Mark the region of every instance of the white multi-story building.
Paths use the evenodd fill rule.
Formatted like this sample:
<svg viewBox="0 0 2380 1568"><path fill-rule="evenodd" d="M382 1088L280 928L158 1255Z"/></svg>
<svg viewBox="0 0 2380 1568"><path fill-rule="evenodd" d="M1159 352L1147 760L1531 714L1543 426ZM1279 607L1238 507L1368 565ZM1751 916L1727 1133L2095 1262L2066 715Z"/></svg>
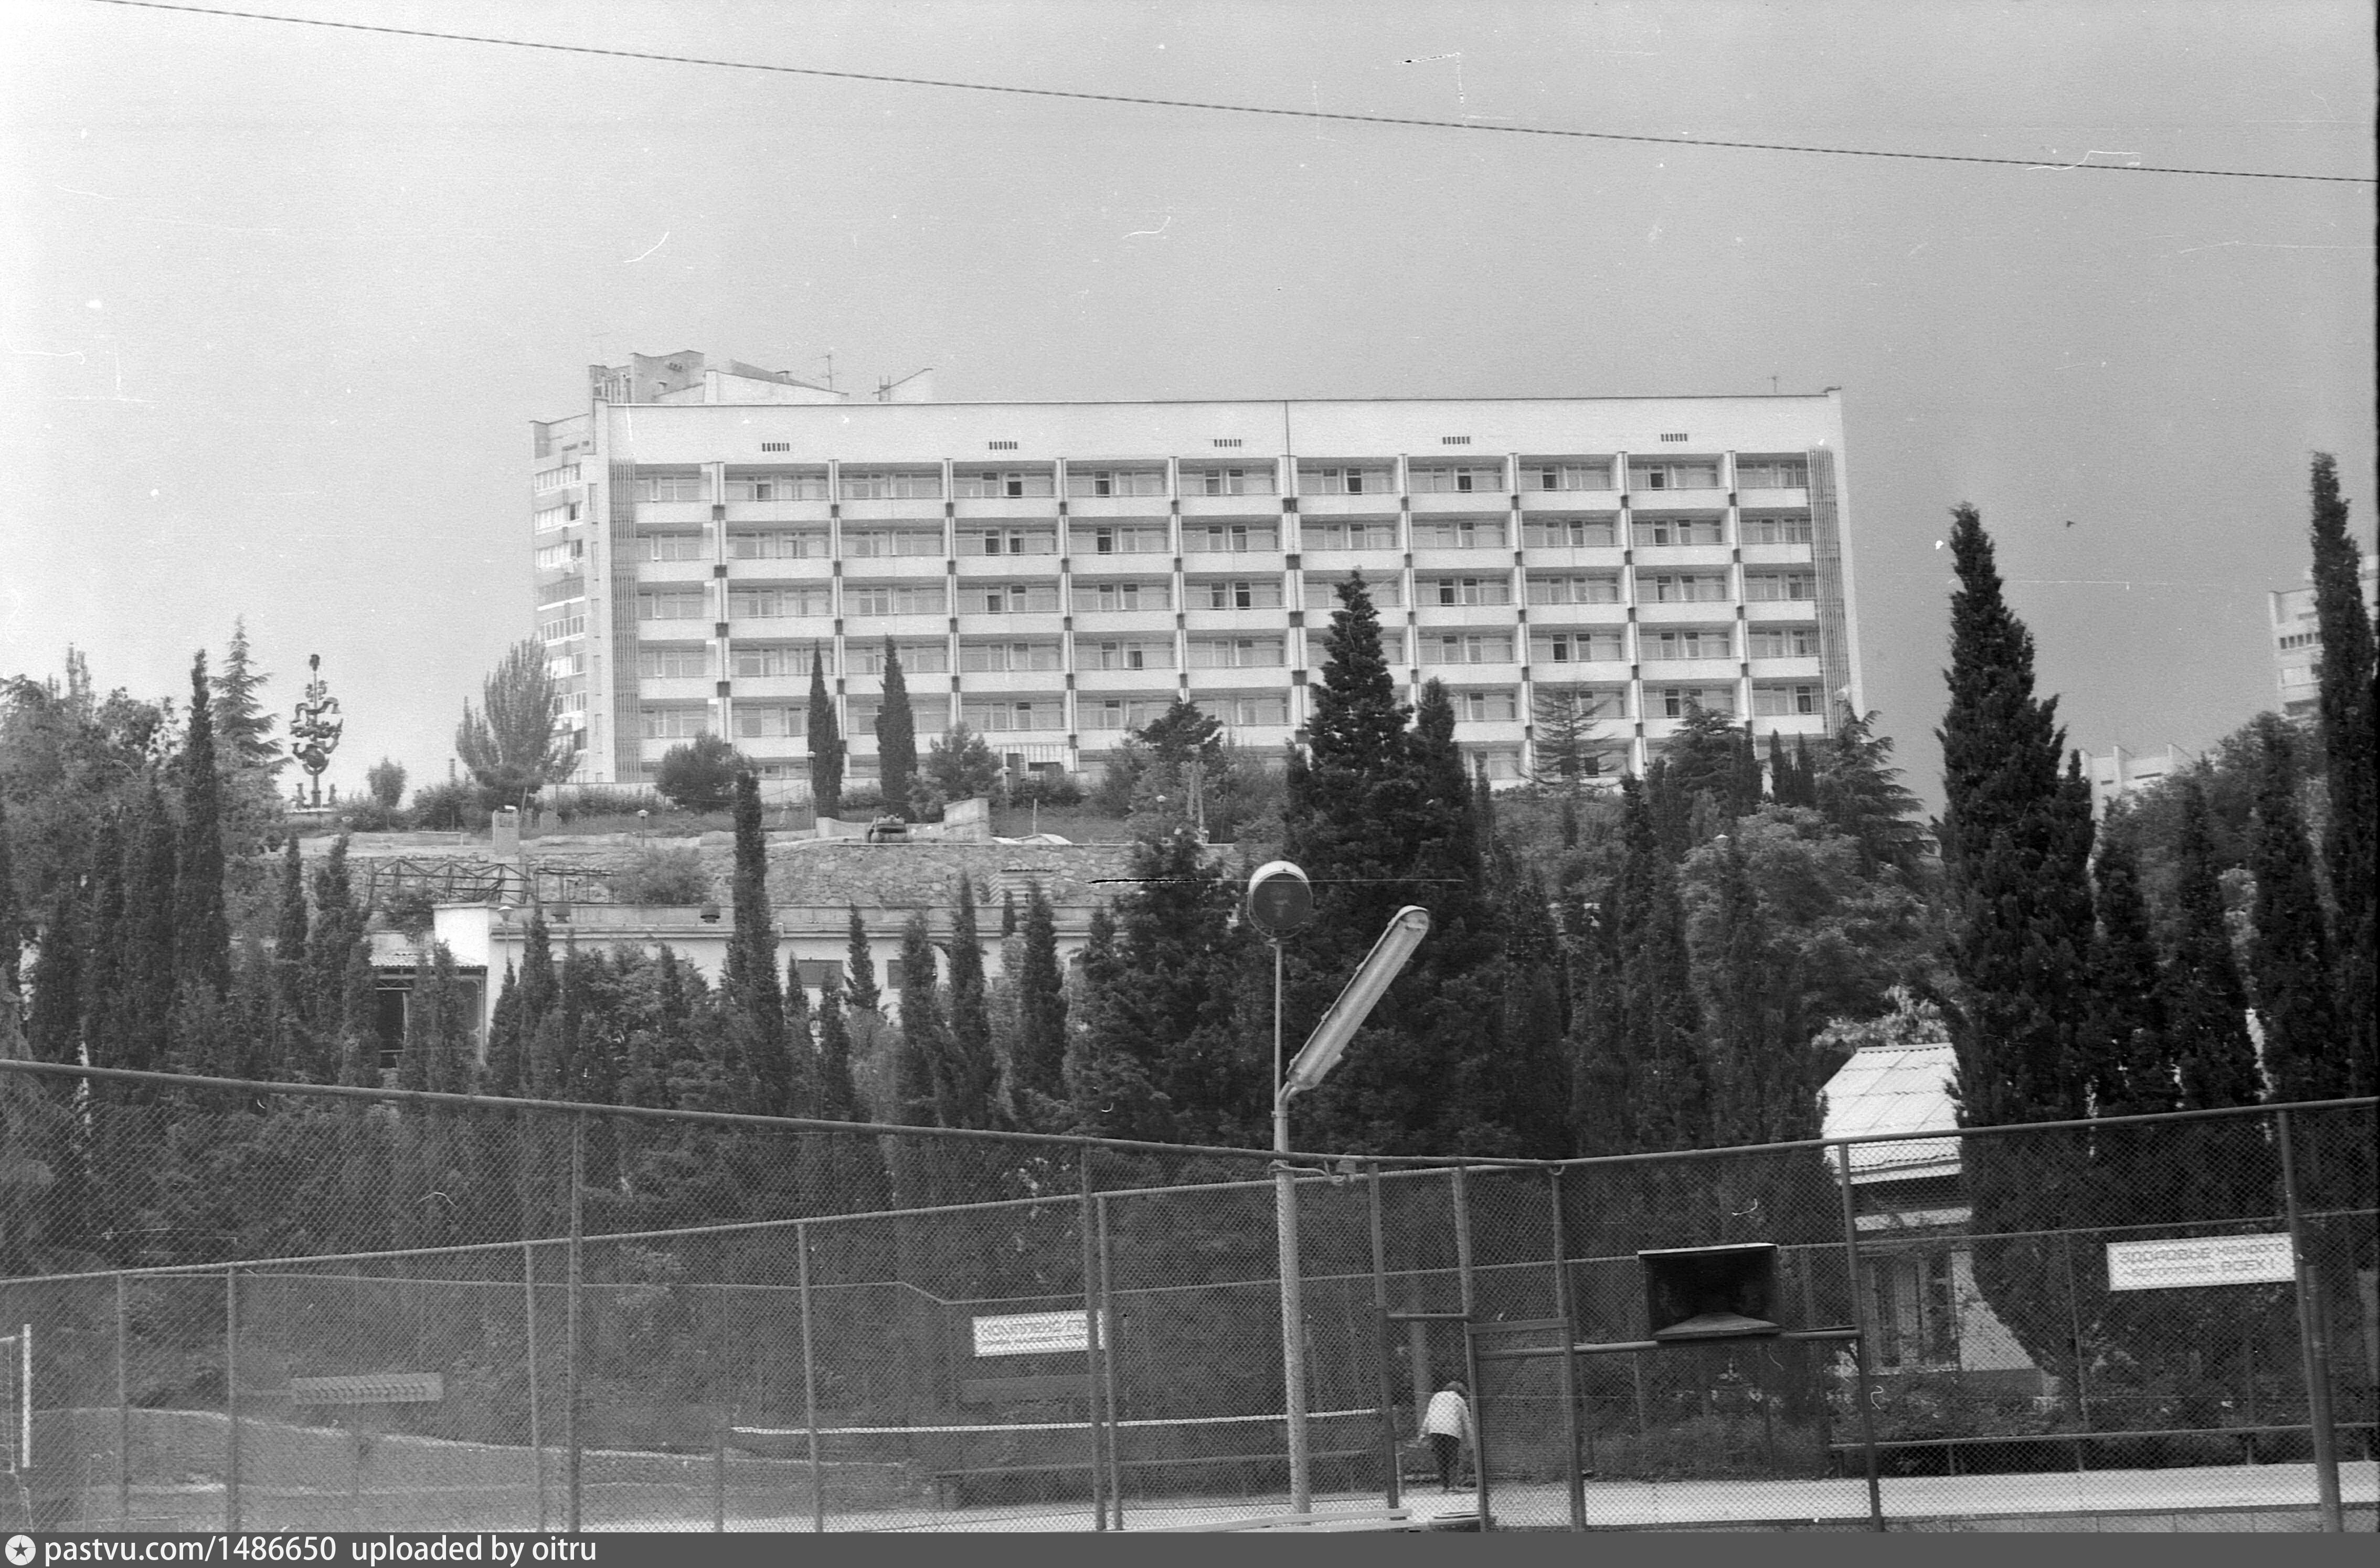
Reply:
<svg viewBox="0 0 2380 1568"><path fill-rule="evenodd" d="M2310 719L2318 706L2321 641L2314 588L2310 585L2267 594L2278 691L2284 714L2293 719ZM2360 583L2367 611L2380 616L2380 561L2367 558L2361 567Z"/></svg>
<svg viewBox="0 0 2380 1568"><path fill-rule="evenodd" d="M884 648L897 648L921 741L959 722L984 735L1012 767L1085 772L1177 697L1198 703L1245 746L1276 751L1305 723L1338 582L1360 571L1372 590L1390 662L1413 696L1433 677L1453 693L1460 743L1501 780L1527 775L1536 722L1558 703L1592 712L1608 767L1642 769L1694 703L1789 734L1821 732L1860 692L1840 395L1110 403L920 403L885 388L873 402L690 352L592 370L589 410L534 428L533 525L539 619L581 749L581 783L641 782L669 748L702 732L722 735L789 790L807 778L807 697L815 655L834 695L853 784L872 778Z"/></svg>

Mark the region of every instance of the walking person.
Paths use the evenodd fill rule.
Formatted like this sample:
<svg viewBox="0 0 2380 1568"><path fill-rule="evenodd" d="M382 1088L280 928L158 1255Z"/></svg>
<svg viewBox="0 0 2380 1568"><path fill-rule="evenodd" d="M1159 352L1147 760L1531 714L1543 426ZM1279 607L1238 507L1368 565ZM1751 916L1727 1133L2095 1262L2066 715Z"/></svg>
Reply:
<svg viewBox="0 0 2380 1568"><path fill-rule="evenodd" d="M1475 1469L1476 1461L1471 1414L1466 1396L1468 1388L1461 1379L1451 1379L1430 1400L1422 1423L1423 1432L1430 1443L1440 1479L1442 1492L1452 1492L1464 1448L1473 1447Z"/></svg>

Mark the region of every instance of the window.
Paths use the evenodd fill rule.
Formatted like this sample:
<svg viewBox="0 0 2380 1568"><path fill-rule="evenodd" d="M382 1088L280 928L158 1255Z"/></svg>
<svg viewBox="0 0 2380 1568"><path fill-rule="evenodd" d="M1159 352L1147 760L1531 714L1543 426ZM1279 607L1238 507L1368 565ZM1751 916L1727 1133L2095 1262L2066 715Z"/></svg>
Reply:
<svg viewBox="0 0 2380 1568"><path fill-rule="evenodd" d="M1378 577L1367 577L1365 582L1366 591L1374 606L1401 606L1402 602L1401 575L1391 573ZM1334 613L1339 604L1336 581L1309 578L1307 586L1307 604L1322 614Z"/></svg>
<svg viewBox="0 0 2380 1568"><path fill-rule="evenodd" d="M1522 466L1522 490L1526 491L1609 491L1612 489L1611 466L1608 458L1558 460L1524 459Z"/></svg>
<svg viewBox="0 0 2380 1568"><path fill-rule="evenodd" d="M960 529L957 533L959 553L971 556L988 556L1008 554L1056 554L1056 535L1053 529L984 528L969 526Z"/></svg>
<svg viewBox="0 0 2380 1568"><path fill-rule="evenodd" d="M1541 687L1536 695L1540 714L1590 720L1617 719L1625 717L1625 688L1574 687Z"/></svg>
<svg viewBox="0 0 2380 1568"><path fill-rule="evenodd" d="M906 529L846 531L844 536L844 553L854 557L936 556L943 554L942 532L937 526Z"/></svg>
<svg viewBox="0 0 2380 1568"><path fill-rule="evenodd" d="M1665 629L1645 639L1650 644L1646 658L1661 661L1729 658L1731 652L1730 633L1722 629Z"/></svg>
<svg viewBox="0 0 2380 1568"><path fill-rule="evenodd" d="M1090 644L1078 642L1078 662L1082 668L1105 671L1173 668L1173 649L1172 638L1135 640L1105 640Z"/></svg>
<svg viewBox="0 0 2380 1568"><path fill-rule="evenodd" d="M699 679L709 677L708 651L700 648L683 649L647 649L638 650L638 674L640 678L665 679Z"/></svg>
<svg viewBox="0 0 2380 1568"><path fill-rule="evenodd" d="M1075 497L1153 496L1165 494L1165 476L1163 468L1069 468L1066 493Z"/></svg>
<svg viewBox="0 0 2380 1568"><path fill-rule="evenodd" d="M827 477L821 472L813 474L729 476L726 480L726 499L730 501L785 501L805 500L822 501L828 499Z"/></svg>
<svg viewBox="0 0 2380 1568"><path fill-rule="evenodd" d="M1807 460L1802 456L1738 456L1736 466L1737 484L1741 489L1802 489L1807 487Z"/></svg>
<svg viewBox="0 0 2380 1568"><path fill-rule="evenodd" d="M546 531L577 522L580 517L580 503L572 502L537 509L532 516L536 531Z"/></svg>
<svg viewBox="0 0 2380 1568"><path fill-rule="evenodd" d="M1506 542L1505 526L1501 520L1443 519L1417 519L1413 524L1413 544L1415 549L1447 549L1503 548Z"/></svg>
<svg viewBox="0 0 2380 1568"><path fill-rule="evenodd" d="M846 584L844 590L844 614L851 616L928 614L939 615L945 613L945 590L941 583L914 584Z"/></svg>
<svg viewBox="0 0 2380 1568"><path fill-rule="evenodd" d="M1193 638L1189 646L1191 668L1211 668L1281 666L1284 662L1284 639L1277 638Z"/></svg>
<svg viewBox="0 0 2380 1568"><path fill-rule="evenodd" d="M1475 723L1516 721L1518 716L1517 694L1508 688L1457 690L1451 694L1458 721Z"/></svg>
<svg viewBox="0 0 2380 1568"><path fill-rule="evenodd" d="M584 635L586 631L586 618L583 612L540 622L539 629L541 640L552 643Z"/></svg>
<svg viewBox="0 0 2380 1568"><path fill-rule="evenodd" d="M1555 576L1530 575L1527 580L1528 603L1536 604L1619 603L1621 599L1620 577L1616 572Z"/></svg>
<svg viewBox="0 0 2380 1568"><path fill-rule="evenodd" d="M1501 605L1512 603L1510 580L1505 576L1448 577L1427 579L1422 591L1423 601L1442 606L1471 605Z"/></svg>
<svg viewBox="0 0 2380 1568"><path fill-rule="evenodd" d="M662 503L701 502L707 499L703 478L699 474L649 475L641 480L642 499L647 502Z"/></svg>
<svg viewBox="0 0 2380 1568"><path fill-rule="evenodd" d="M1235 726L1284 725L1288 723L1287 699L1283 694L1229 694L1216 697L1211 702L1215 716L1223 723Z"/></svg>
<svg viewBox="0 0 2380 1568"><path fill-rule="evenodd" d="M1715 602L1729 600L1728 580L1726 574L1663 573L1639 577L1640 591L1645 602Z"/></svg>
<svg viewBox="0 0 2380 1568"><path fill-rule="evenodd" d="M1050 698L1035 700L970 700L962 705L962 721L979 733L991 734L1022 731L1056 730L1062 727L1062 705L1059 699Z"/></svg>
<svg viewBox="0 0 2380 1568"><path fill-rule="evenodd" d="M563 567L584 555L584 541L569 541L541 547L537 550L534 564L537 570L544 570Z"/></svg>
<svg viewBox="0 0 2380 1568"><path fill-rule="evenodd" d="M990 643L967 642L961 645L960 669L970 672L1015 672L1057 670L1061 665L1059 643L1048 642Z"/></svg>
<svg viewBox="0 0 2380 1568"><path fill-rule="evenodd" d="M1814 572L1747 574L1745 581L1747 600L1757 602L1815 601L1815 579Z"/></svg>
<svg viewBox="0 0 2380 1568"><path fill-rule="evenodd" d="M896 644L894 651L905 673L947 673L950 664L946 642L935 640ZM856 639L847 644L847 658L851 673L861 675L882 675L885 666L884 645L880 639Z"/></svg>
<svg viewBox="0 0 2380 1568"><path fill-rule="evenodd" d="M1812 542L1812 527L1809 516L1803 513L1746 514L1742 518L1741 530L1742 541L1747 544L1808 544Z"/></svg>
<svg viewBox="0 0 2380 1568"><path fill-rule="evenodd" d="M581 482L581 467L574 462L541 470L534 476L534 490L540 493Z"/></svg>
<svg viewBox="0 0 2380 1568"><path fill-rule="evenodd" d="M1002 498L1049 497L1054 494L1053 475L1047 469L969 469L959 470L955 477L955 492L959 498Z"/></svg>
<svg viewBox="0 0 2380 1568"><path fill-rule="evenodd" d="M1263 466L1195 467L1185 466L1183 472L1184 493L1195 495L1272 494L1276 492L1277 479L1274 468L1269 464Z"/></svg>
<svg viewBox="0 0 2380 1568"><path fill-rule="evenodd" d="M586 671L586 653L582 650L572 650L556 655L549 659L547 667L550 678L559 679L584 675Z"/></svg>
<svg viewBox="0 0 2380 1568"><path fill-rule="evenodd" d="M846 699L847 713L846 735L853 735L871 734L882 705L880 698L873 696L854 696ZM873 756L863 759L856 757L849 759L847 765L856 774L858 770L874 768L877 760Z"/></svg>
<svg viewBox="0 0 2380 1568"><path fill-rule="evenodd" d="M820 532L820 531L731 532L728 538L729 556L735 560L822 558L828 553L826 534Z"/></svg>
<svg viewBox="0 0 2380 1568"><path fill-rule="evenodd" d="M1813 684L1788 685L1760 685L1754 687L1754 714L1761 716L1814 715L1823 711L1818 685Z"/></svg>
<svg viewBox="0 0 2380 1568"><path fill-rule="evenodd" d="M940 471L929 469L845 469L842 472L841 492L844 500L873 499L940 499L942 493Z"/></svg>
<svg viewBox="0 0 2380 1568"><path fill-rule="evenodd" d="M739 702L735 706L734 718L735 735L740 738L804 738L807 734L807 708L781 705L762 706Z"/></svg>
<svg viewBox="0 0 2380 1568"><path fill-rule="evenodd" d="M1612 518L1528 518L1524 525L1524 544L1534 547L1608 548L1618 544L1616 520Z"/></svg>
<svg viewBox="0 0 2380 1568"><path fill-rule="evenodd" d="M710 733L710 710L706 707L657 707L643 709L643 735L648 739L684 739Z"/></svg>
<svg viewBox="0 0 2380 1568"><path fill-rule="evenodd" d="M1495 781L1517 781L1523 777L1520 755L1516 750L1496 748L1479 750L1467 754L1476 759L1476 767L1489 779Z"/></svg>
<svg viewBox="0 0 2380 1568"><path fill-rule="evenodd" d="M1684 458L1666 460L1632 459L1629 468L1631 488L1636 490L1719 489L1718 461L1710 458Z"/></svg>
<svg viewBox="0 0 2380 1568"><path fill-rule="evenodd" d="M1171 705L1171 699L1154 698L1148 699L1111 698L1093 702L1087 699L1079 700L1078 711L1085 730L1141 730L1160 716Z"/></svg>
<svg viewBox="0 0 2380 1568"><path fill-rule="evenodd" d="M1189 592L1194 606L1215 610L1279 609L1282 603L1281 583L1277 579L1265 579L1215 580L1190 585Z"/></svg>
<svg viewBox="0 0 2380 1568"><path fill-rule="evenodd" d="M1059 609L1059 591L1055 583L1045 584L962 585L959 597L960 614L1003 614L1053 612Z"/></svg>
<svg viewBox="0 0 2380 1568"><path fill-rule="evenodd" d="M1077 610L1105 612L1152 610L1162 611L1171 609L1170 584L1160 581L1077 582L1075 594Z"/></svg>
<svg viewBox="0 0 2380 1568"><path fill-rule="evenodd" d="M673 590L665 589L639 592L638 600L638 620L643 621L666 620L706 620L704 590L697 586Z"/></svg>
<svg viewBox="0 0 2380 1568"><path fill-rule="evenodd" d="M1393 491L1392 468L1386 464L1367 466L1326 466L1309 467L1301 463L1298 474L1298 490L1300 494L1342 494L1388 493Z"/></svg>
<svg viewBox="0 0 2380 1568"><path fill-rule="evenodd" d="M1410 490L1416 493L1464 492L1495 492L1503 490L1503 468L1500 463L1455 465L1412 465L1409 473Z"/></svg>
<svg viewBox="0 0 2380 1568"><path fill-rule="evenodd" d="M1164 553L1169 548L1167 529L1162 525L1122 526L1100 526L1088 530L1089 553L1096 554L1133 553Z"/></svg>
<svg viewBox="0 0 2380 1568"><path fill-rule="evenodd" d="M1424 662L1437 664L1508 663L1513 662L1513 638L1508 634L1466 634L1463 635L1429 635L1423 638Z"/></svg>
<svg viewBox="0 0 2380 1568"><path fill-rule="evenodd" d="M583 575L573 573L539 587L537 590L538 604L541 610L549 606L584 599L586 595L586 583Z"/></svg>
<svg viewBox="0 0 2380 1568"><path fill-rule="evenodd" d="M1673 719L1685 717L1691 709L1697 708L1707 713L1732 716L1734 710L1733 687L1672 687L1661 688L1658 695L1661 716Z"/></svg>
<svg viewBox="0 0 2380 1568"><path fill-rule="evenodd" d="M1392 550L1396 548L1396 525L1391 522L1353 522L1306 520L1301 536L1307 550L1320 553L1365 550Z"/></svg>
<svg viewBox="0 0 2380 1568"><path fill-rule="evenodd" d="M1633 527L1633 541L1638 546L1718 545L1723 542L1723 521L1717 517L1653 517L1637 518Z"/></svg>
<svg viewBox="0 0 2380 1568"><path fill-rule="evenodd" d="M700 561L709 559L708 530L647 534L647 560L660 562Z"/></svg>
<svg viewBox="0 0 2380 1568"><path fill-rule="evenodd" d="M1184 528L1184 550L1221 553L1269 553L1278 549L1279 533L1272 525L1215 525Z"/></svg>
<svg viewBox="0 0 2380 1568"><path fill-rule="evenodd" d="M823 585L793 588L732 589L729 595L730 614L732 618L785 618L829 615L829 590Z"/></svg>
<svg viewBox="0 0 2380 1568"><path fill-rule="evenodd" d="M737 677L778 677L804 675L808 672L810 662L809 650L787 646L735 647L731 656L732 674ZM819 650L822 673L831 675L834 669L831 649L821 647Z"/></svg>
<svg viewBox="0 0 2380 1568"><path fill-rule="evenodd" d="M1816 657L1818 652L1817 628L1814 626L1754 626L1749 631L1749 657L1756 659Z"/></svg>
<svg viewBox="0 0 2380 1568"><path fill-rule="evenodd" d="M1539 633L1533 638L1531 643L1533 662L1561 663L1594 662L1616 662L1623 657L1621 633L1615 629L1603 631Z"/></svg>

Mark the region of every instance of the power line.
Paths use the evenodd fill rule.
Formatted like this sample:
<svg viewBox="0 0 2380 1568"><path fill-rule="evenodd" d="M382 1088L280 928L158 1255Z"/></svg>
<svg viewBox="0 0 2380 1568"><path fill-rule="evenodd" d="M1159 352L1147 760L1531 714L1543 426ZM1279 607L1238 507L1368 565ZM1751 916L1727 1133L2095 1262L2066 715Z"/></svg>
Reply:
<svg viewBox="0 0 2380 1568"><path fill-rule="evenodd" d="M1208 102L838 70L459 33L173 4L164 0L95 0L118 6L558 53L863 82L1074 101L1298 119L1693 148L1712 148L1936 163L2007 166L2050 172L2118 172L2215 177L2369 184L2380 183L2371 176L2083 162L2063 164L2015 158L1640 134Z"/></svg>

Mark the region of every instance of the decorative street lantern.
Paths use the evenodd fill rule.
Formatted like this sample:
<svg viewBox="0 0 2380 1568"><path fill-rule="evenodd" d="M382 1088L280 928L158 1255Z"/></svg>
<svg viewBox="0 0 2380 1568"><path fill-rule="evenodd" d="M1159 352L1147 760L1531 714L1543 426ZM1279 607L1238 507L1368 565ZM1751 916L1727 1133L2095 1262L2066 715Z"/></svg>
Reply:
<svg viewBox="0 0 2380 1568"><path fill-rule="evenodd" d="M322 806L321 777L340 740L344 726L337 699L329 694L327 685L319 675L320 654L310 656L309 666L311 676L303 698L296 706L290 727L292 754L312 779L311 805L316 808ZM300 786L298 806L308 806L304 786Z"/></svg>

